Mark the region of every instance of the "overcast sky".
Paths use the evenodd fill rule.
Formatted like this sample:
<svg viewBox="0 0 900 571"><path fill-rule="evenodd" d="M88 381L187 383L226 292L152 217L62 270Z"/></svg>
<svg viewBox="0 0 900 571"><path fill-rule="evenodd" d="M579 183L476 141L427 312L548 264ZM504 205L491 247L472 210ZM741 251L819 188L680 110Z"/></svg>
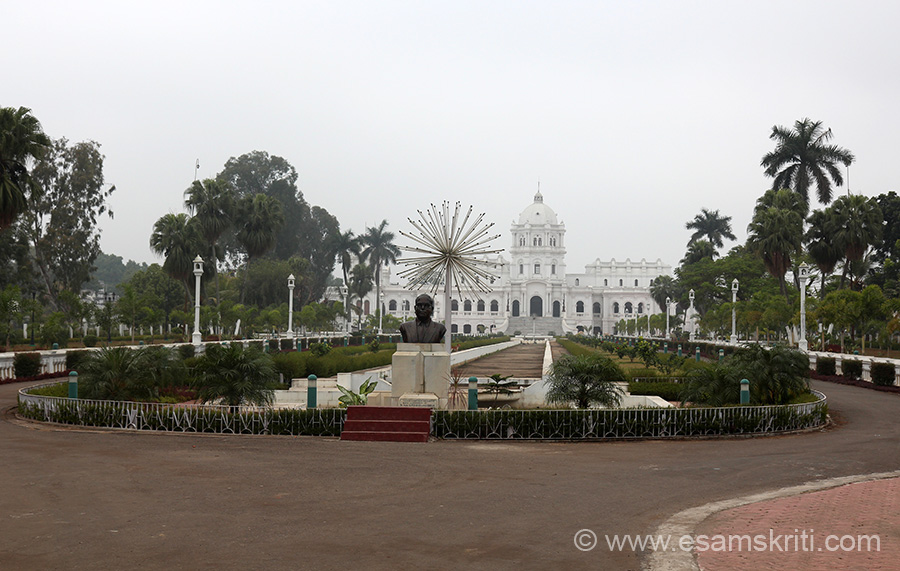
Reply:
<svg viewBox="0 0 900 571"><path fill-rule="evenodd" d="M834 141L858 157L850 172L851 191L872 196L900 187L900 54L896 37L900 6L897 1L607 2L374 1L272 2L42 2L5 2L0 48L3 57L0 106L29 107L51 137L99 141L104 152L106 181L118 187L110 202L116 218L102 221L102 250L139 261L160 261L147 245L154 221L167 212L179 212L199 158L199 178L215 176L228 158L259 149L285 158L299 170L298 185L308 202L325 208L356 234L386 218L392 231L411 229L406 219L433 202L458 200L486 213L502 233L498 245L510 248L509 224L532 201L539 181L544 200L566 224L569 272L595 260L660 259L674 267L682 257L690 234L683 226L705 207L733 217L733 229L742 243L755 201L770 184L758 162L774 145L768 137L774 124L789 126L805 116L822 122L834 132Z"/></svg>

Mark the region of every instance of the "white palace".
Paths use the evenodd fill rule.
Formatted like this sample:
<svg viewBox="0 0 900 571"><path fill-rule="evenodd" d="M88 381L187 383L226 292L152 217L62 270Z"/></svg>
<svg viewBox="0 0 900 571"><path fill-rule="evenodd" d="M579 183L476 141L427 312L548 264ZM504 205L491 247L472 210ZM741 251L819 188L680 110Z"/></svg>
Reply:
<svg viewBox="0 0 900 571"><path fill-rule="evenodd" d="M498 264L498 280L491 286L493 291L478 298L452 300L452 332L467 334L501 332L512 335L517 332L524 334L612 333L618 321L661 311L650 295L650 283L658 276L671 274L671 267L658 260L654 262L626 260L622 262L597 260L586 266L583 273L567 273L565 225L537 192L534 202L525 208L510 228L512 244L506 252L489 260ZM405 321L414 318L413 306L415 297L422 292L405 290L392 274L390 267L384 267L381 276L384 311ZM443 294L441 290L435 296L435 319L443 320ZM375 291L363 301L363 311L367 315L375 304Z"/></svg>

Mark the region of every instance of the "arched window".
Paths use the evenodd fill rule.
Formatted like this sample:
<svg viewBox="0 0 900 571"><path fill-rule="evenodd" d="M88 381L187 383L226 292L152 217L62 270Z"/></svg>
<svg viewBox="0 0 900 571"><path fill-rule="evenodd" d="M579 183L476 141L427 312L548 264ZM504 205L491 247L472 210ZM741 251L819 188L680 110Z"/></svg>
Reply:
<svg viewBox="0 0 900 571"><path fill-rule="evenodd" d="M541 246L542 246L542 238L540 237L538 237L538 244L536 245Z"/></svg>
<svg viewBox="0 0 900 571"><path fill-rule="evenodd" d="M631 302L626 302L625 305L625 313L627 314L631 314L633 311L633 307Z"/></svg>
<svg viewBox="0 0 900 571"><path fill-rule="evenodd" d="M601 312L601 304L598 302L594 302L592 308L593 313L599 315Z"/></svg>
<svg viewBox="0 0 900 571"><path fill-rule="evenodd" d="M409 311L410 309L410 304L409 300L404 300L402 304L402 307L403 311Z"/></svg>
<svg viewBox="0 0 900 571"><path fill-rule="evenodd" d="M615 314L619 314L620 310L620 306L618 302L614 302L613 305L613 313Z"/></svg>
<svg viewBox="0 0 900 571"><path fill-rule="evenodd" d="M520 236L519 243L520 246L524 247L526 244L526 239L524 236Z"/></svg>
<svg viewBox="0 0 900 571"><path fill-rule="evenodd" d="M551 265L551 275L555 275L556 273L556 264L554 263L552 264Z"/></svg>
<svg viewBox="0 0 900 571"><path fill-rule="evenodd" d="M465 324L463 328L463 333L466 334L471 334L472 328L470 324Z"/></svg>
<svg viewBox="0 0 900 571"><path fill-rule="evenodd" d="M608 286L608 279L604 279L604 286Z"/></svg>
<svg viewBox="0 0 900 571"><path fill-rule="evenodd" d="M584 313L584 302L579 300L576 304L576 313Z"/></svg>
<svg viewBox="0 0 900 571"><path fill-rule="evenodd" d="M517 318L520 314L520 304L518 300L514 300L512 304L512 316Z"/></svg>
<svg viewBox="0 0 900 571"><path fill-rule="evenodd" d="M498 312L499 310L499 304L497 300L492 300L490 306L490 311L493 312Z"/></svg>
<svg viewBox="0 0 900 571"><path fill-rule="evenodd" d="M370 304L369 300L366 300L364 303L364 313L365 315L369 315L370 311Z"/></svg>
<svg viewBox="0 0 900 571"><path fill-rule="evenodd" d="M537 237L533 237L533 246L537 246L538 245L538 241Z"/></svg>
<svg viewBox="0 0 900 571"><path fill-rule="evenodd" d="M471 312L472 308L472 304L470 300L465 300L464 303L464 307L463 307L465 312Z"/></svg>
<svg viewBox="0 0 900 571"><path fill-rule="evenodd" d="M519 275L523 275L524 273L524 264L520 262L519 265Z"/></svg>
<svg viewBox="0 0 900 571"><path fill-rule="evenodd" d="M621 278L619 281L619 286L622 287L623 285L623 281Z"/></svg>
<svg viewBox="0 0 900 571"><path fill-rule="evenodd" d="M476 330L479 334L483 334L485 331L486 330L485 325L481 324L479 324L476 326Z"/></svg>
<svg viewBox="0 0 900 571"><path fill-rule="evenodd" d="M452 324L451 327L451 333L455 334L458 333L458 325L456 324Z"/></svg>
<svg viewBox="0 0 900 571"><path fill-rule="evenodd" d="M536 275L540 275L540 263L535 263L534 266L534 274Z"/></svg>
<svg viewBox="0 0 900 571"><path fill-rule="evenodd" d="M638 306L638 314L642 314L644 310L644 305L643 303L639 303Z"/></svg>
<svg viewBox="0 0 900 571"><path fill-rule="evenodd" d="M635 279L634 282L634 287L638 287L638 283L639 283L638 279Z"/></svg>
<svg viewBox="0 0 900 571"><path fill-rule="evenodd" d="M480 312L484 312L485 310L485 303L482 299L477 302L477 311Z"/></svg>
<svg viewBox="0 0 900 571"><path fill-rule="evenodd" d="M397 305L396 300L390 300L388 306L388 310L391 311L396 311L397 309Z"/></svg>
<svg viewBox="0 0 900 571"><path fill-rule="evenodd" d="M580 285L580 281L577 277L575 280L575 286L579 286Z"/></svg>
<svg viewBox="0 0 900 571"><path fill-rule="evenodd" d="M456 312L458 312L459 309L457 300L452 300L451 303L451 311Z"/></svg>
<svg viewBox="0 0 900 571"><path fill-rule="evenodd" d="M559 301L554 301L552 305L552 313L553 317L560 317L561 315L561 306Z"/></svg>

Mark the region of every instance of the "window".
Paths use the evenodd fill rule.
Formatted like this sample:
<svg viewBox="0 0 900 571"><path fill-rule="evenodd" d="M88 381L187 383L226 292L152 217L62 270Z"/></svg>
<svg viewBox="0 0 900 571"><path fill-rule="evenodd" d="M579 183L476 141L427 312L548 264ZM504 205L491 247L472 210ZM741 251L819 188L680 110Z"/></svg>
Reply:
<svg viewBox="0 0 900 571"><path fill-rule="evenodd" d="M576 313L584 313L584 302L579 300L576 304Z"/></svg>
<svg viewBox="0 0 900 571"><path fill-rule="evenodd" d="M524 264L520 263L519 266L519 274L522 275L524 274Z"/></svg>
<svg viewBox="0 0 900 571"><path fill-rule="evenodd" d="M619 281L619 286L622 287L623 285L623 281L621 278Z"/></svg>
<svg viewBox="0 0 900 571"><path fill-rule="evenodd" d="M556 264L554 263L555 264L551 264L551 274L554 275L556 274Z"/></svg>
<svg viewBox="0 0 900 571"><path fill-rule="evenodd" d="M519 241L519 246L520 246L524 247L526 244L526 239L524 236L520 236Z"/></svg>
<svg viewBox="0 0 900 571"><path fill-rule="evenodd" d="M608 279L604 279L604 284L602 285L607 286L608 286Z"/></svg>
<svg viewBox="0 0 900 571"><path fill-rule="evenodd" d="M458 333L458 325L456 324L452 324L451 327L451 333L455 334Z"/></svg>
<svg viewBox="0 0 900 571"><path fill-rule="evenodd" d="M456 312L459 310L458 303L458 301L456 300L452 300L451 303L451 311Z"/></svg>
<svg viewBox="0 0 900 571"><path fill-rule="evenodd" d="M465 300L464 303L464 311L467 312L471 312L472 308L472 304L470 300Z"/></svg>
<svg viewBox="0 0 900 571"><path fill-rule="evenodd" d="M485 310L485 303L482 299L477 302L477 311L480 312L484 312Z"/></svg>
<svg viewBox="0 0 900 571"><path fill-rule="evenodd" d="M537 245L540 246L542 246L542 238L540 237L538 237L538 241Z"/></svg>
<svg viewBox="0 0 900 571"><path fill-rule="evenodd" d="M535 263L534 266L534 274L536 275L540 275L540 263Z"/></svg>
<svg viewBox="0 0 900 571"><path fill-rule="evenodd" d="M643 303L639 303L638 306L638 311L636 311L640 314L642 314L644 309L644 305Z"/></svg>
<svg viewBox="0 0 900 571"><path fill-rule="evenodd" d="M469 324L465 324L463 328L463 333L466 334L471 334L472 330L472 326Z"/></svg>
<svg viewBox="0 0 900 571"><path fill-rule="evenodd" d="M559 301L554 301L552 305L552 313L553 317L560 317L561 315L561 306Z"/></svg>
<svg viewBox="0 0 900 571"><path fill-rule="evenodd" d="M635 279L634 282L634 287L638 287L638 279Z"/></svg>
<svg viewBox="0 0 900 571"><path fill-rule="evenodd" d="M410 304L409 300L404 300L402 304L402 307L403 311L409 311L410 309Z"/></svg>
<svg viewBox="0 0 900 571"><path fill-rule="evenodd" d="M486 329L485 325L481 324L478 324L476 327L476 331L480 334L484 334L486 330Z"/></svg>
<svg viewBox="0 0 900 571"><path fill-rule="evenodd" d="M537 246L538 245L538 241L537 237L534 237L533 240L533 246Z"/></svg>
<svg viewBox="0 0 900 571"><path fill-rule="evenodd" d="M492 312L498 312L499 310L499 304L497 300L493 300L491 301L490 310Z"/></svg>
<svg viewBox="0 0 900 571"><path fill-rule="evenodd" d="M512 304L512 316L517 317L520 315L520 304L518 300L514 300Z"/></svg>
<svg viewBox="0 0 900 571"><path fill-rule="evenodd" d="M556 237L554 236L550 236L549 240L549 244L551 247L555 247L557 244Z"/></svg>
<svg viewBox="0 0 900 571"><path fill-rule="evenodd" d="M397 304L396 300L390 300L388 306L388 310L391 311L396 311L397 309Z"/></svg>
<svg viewBox="0 0 900 571"><path fill-rule="evenodd" d="M615 314L619 314L620 310L620 306L618 302L614 302L613 305L613 313Z"/></svg>
<svg viewBox="0 0 900 571"><path fill-rule="evenodd" d="M594 314L598 314L598 316L601 312L601 304L598 302L594 302L593 305L592 309Z"/></svg>
<svg viewBox="0 0 900 571"><path fill-rule="evenodd" d="M631 302L626 302L625 305L625 313L630 315L633 311L633 306Z"/></svg>
<svg viewBox="0 0 900 571"><path fill-rule="evenodd" d="M580 285L580 281L577 277L575 280L575 286L579 286Z"/></svg>

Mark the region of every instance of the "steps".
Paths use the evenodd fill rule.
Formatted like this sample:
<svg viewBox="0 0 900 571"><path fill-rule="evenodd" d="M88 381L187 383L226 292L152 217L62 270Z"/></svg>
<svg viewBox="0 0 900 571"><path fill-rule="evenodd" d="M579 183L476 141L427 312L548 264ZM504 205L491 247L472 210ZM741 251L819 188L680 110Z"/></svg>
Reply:
<svg viewBox="0 0 900 571"><path fill-rule="evenodd" d="M431 430L431 409L422 407L387 407L365 406L349 406L345 423L341 435L341 440L360 441L421 442L428 442Z"/></svg>
<svg viewBox="0 0 900 571"><path fill-rule="evenodd" d="M519 331L526 336L531 334L547 336L552 333L556 335L564 335L562 318L545 316L533 318L529 316L519 316L517 317L510 317L506 332L511 335L516 331Z"/></svg>

